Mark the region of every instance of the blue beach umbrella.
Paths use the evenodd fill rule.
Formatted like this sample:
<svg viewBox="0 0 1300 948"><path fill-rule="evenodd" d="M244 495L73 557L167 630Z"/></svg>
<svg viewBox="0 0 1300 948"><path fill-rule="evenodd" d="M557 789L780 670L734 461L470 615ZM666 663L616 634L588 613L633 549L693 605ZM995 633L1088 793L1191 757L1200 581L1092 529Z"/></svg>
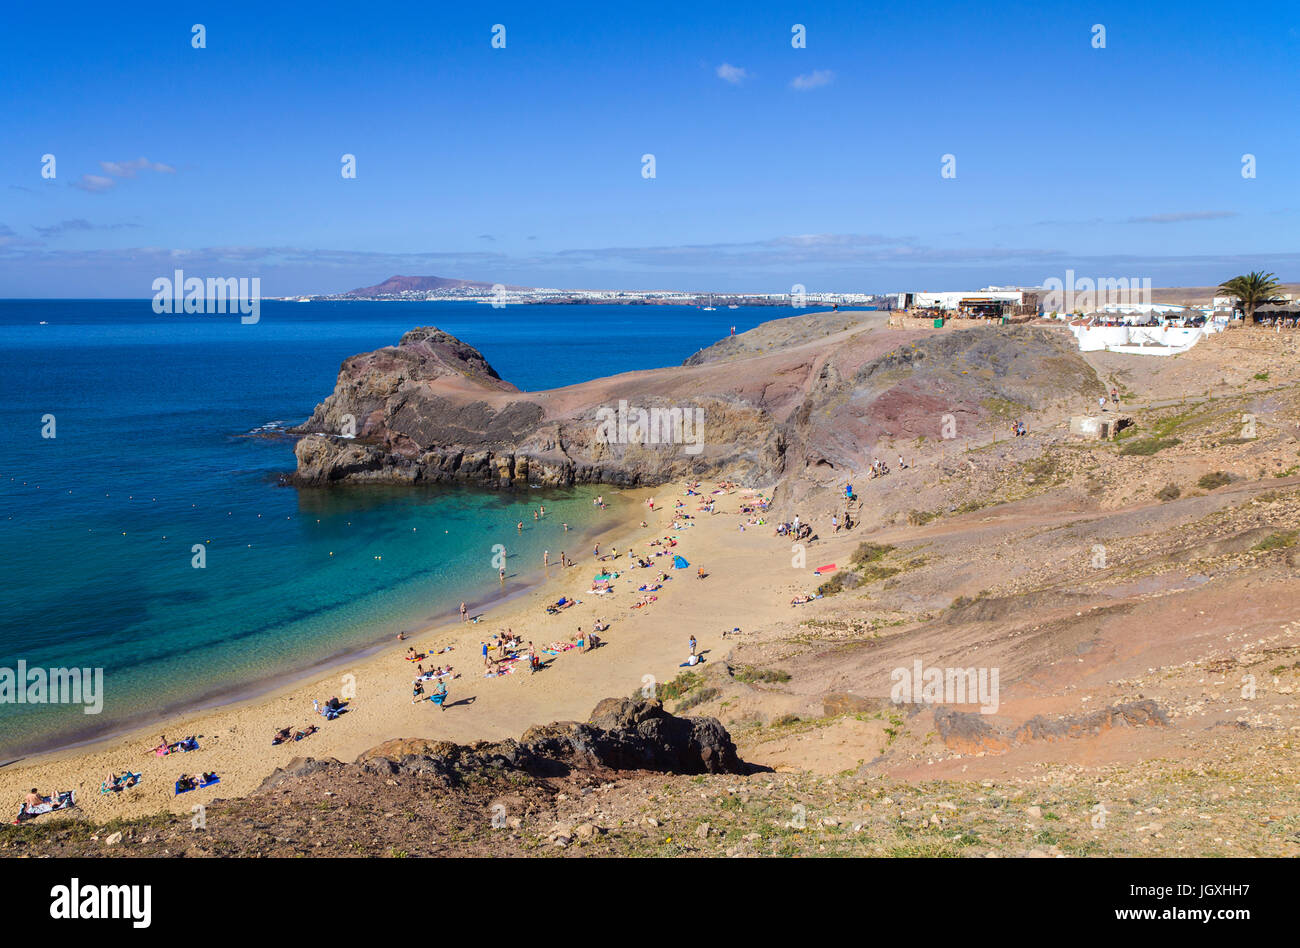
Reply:
<svg viewBox="0 0 1300 948"><path fill-rule="evenodd" d="M674 555L674 568L680 569L689 567L690 564L680 555Z"/></svg>

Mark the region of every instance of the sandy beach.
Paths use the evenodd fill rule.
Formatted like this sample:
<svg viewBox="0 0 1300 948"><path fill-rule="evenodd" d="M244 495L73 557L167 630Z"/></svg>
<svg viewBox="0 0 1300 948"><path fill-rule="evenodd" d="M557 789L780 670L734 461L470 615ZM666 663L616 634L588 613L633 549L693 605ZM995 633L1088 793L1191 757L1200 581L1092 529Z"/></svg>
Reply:
<svg viewBox="0 0 1300 948"><path fill-rule="evenodd" d="M599 565L621 571L611 595L599 596L589 592L598 568L588 545L565 570L552 562L540 584L496 607L469 609L479 622L445 621L318 676L251 699L171 717L164 722L95 743L22 759L0 771L0 799L11 800L14 813L27 789L76 791L79 811L98 819L168 811L187 812L197 803L250 793L275 769L300 756L348 760L393 737L466 742L517 737L530 725L558 720L582 720L602 697L632 695L651 677L662 683L674 679L689 654L688 639L693 634L706 660L724 655L723 630L750 630L788 607L791 590L815 587L814 562L793 578L788 548L773 537L771 525L739 529L750 517L736 513L756 492L742 488L718 496L713 515L697 510L714 486L705 483L705 497L684 496L685 484L623 492L632 501L600 538L602 555L617 547L620 556ZM512 674L485 678L480 643L509 628L539 649L570 641L579 627L588 631L599 617L611 625L598 650L540 654L548 666L531 676L522 661ZM450 663L455 669L446 708L410 701L415 664L403 658L411 645L419 651L452 648L423 662L426 669ZM657 557L652 568L627 570L629 548L640 554L668 549L649 544L668 535L679 541L671 550L691 561L690 569L672 570L672 554ZM330 723L313 711L312 700L341 695L347 675L356 681L351 710ZM178 775L217 772L220 786L176 796L172 787ZM152 751L162 733L171 741L198 734L200 750L157 757ZM140 785L120 793L100 794L103 777L130 770L144 775ZM638 587L665 570L671 577L651 604L637 609ZM272 746L277 729L313 725L320 730L301 741ZM563 596L576 597L580 603L553 616L544 607ZM674 531L674 503L693 518ZM696 577L701 564L708 577Z"/></svg>

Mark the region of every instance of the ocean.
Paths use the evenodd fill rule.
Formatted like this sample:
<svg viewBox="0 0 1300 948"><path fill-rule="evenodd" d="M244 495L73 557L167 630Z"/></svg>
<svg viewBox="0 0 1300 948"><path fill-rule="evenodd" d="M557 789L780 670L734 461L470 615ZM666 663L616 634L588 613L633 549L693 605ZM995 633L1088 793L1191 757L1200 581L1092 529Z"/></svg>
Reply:
<svg viewBox="0 0 1300 948"><path fill-rule="evenodd" d="M103 668L103 710L87 715L81 705L0 703L0 762L118 731L170 711L218 703L379 643L457 609L462 599L479 608L520 588L550 549L553 561L618 513L598 511L590 501L605 489L499 491L445 487L356 487L308 491L278 485L279 475L294 470L293 442L281 429L301 423L331 391L344 358L395 342L411 327L436 325L479 349L501 376L525 390L547 389L620 372L673 365L729 333L797 312L777 307L706 311L681 306L488 306L470 303L262 302L260 322L244 326L238 316L154 315L150 300L0 300L0 490L0 674L24 661L28 668ZM507 548L509 584L503 593L492 560L498 542ZM195 569L195 544L202 544L205 566ZM531 518L539 502L548 508L543 521Z"/></svg>

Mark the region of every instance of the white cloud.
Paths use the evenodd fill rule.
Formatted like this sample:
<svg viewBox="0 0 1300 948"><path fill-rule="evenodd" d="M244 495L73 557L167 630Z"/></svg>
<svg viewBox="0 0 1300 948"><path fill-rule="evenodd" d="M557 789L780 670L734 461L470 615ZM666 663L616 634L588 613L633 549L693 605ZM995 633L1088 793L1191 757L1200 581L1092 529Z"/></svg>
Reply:
<svg viewBox="0 0 1300 948"><path fill-rule="evenodd" d="M723 63L716 68L716 75L725 81L734 85L739 85L745 80L751 77L747 70L741 67L735 66L728 63Z"/></svg>
<svg viewBox="0 0 1300 948"><path fill-rule="evenodd" d="M98 175L88 174L83 174L79 180L72 182L72 186L90 192L102 192L114 188L115 182L110 178Z"/></svg>
<svg viewBox="0 0 1300 948"><path fill-rule="evenodd" d="M833 72L829 70L815 70L811 73L797 76L791 83L791 88L800 91L806 91L830 84L833 78Z"/></svg>
<svg viewBox="0 0 1300 948"><path fill-rule="evenodd" d="M134 178L139 170L149 170L162 173L175 173L175 168L158 162L152 162L143 157L125 162L113 162L101 161L100 166L106 173L115 177L125 177Z"/></svg>

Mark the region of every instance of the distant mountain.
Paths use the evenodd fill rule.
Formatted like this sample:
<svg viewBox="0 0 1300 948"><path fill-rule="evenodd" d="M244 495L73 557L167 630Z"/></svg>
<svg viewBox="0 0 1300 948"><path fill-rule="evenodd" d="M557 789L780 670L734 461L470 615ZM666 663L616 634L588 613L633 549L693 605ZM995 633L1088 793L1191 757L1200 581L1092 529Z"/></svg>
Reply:
<svg viewBox="0 0 1300 948"><path fill-rule="evenodd" d="M408 276L396 275L377 285L352 290L342 295L360 297L383 296L394 296L409 292L424 292L436 290L459 289L491 291L493 283L481 282L431 276ZM524 287L506 286L507 290L520 290Z"/></svg>

